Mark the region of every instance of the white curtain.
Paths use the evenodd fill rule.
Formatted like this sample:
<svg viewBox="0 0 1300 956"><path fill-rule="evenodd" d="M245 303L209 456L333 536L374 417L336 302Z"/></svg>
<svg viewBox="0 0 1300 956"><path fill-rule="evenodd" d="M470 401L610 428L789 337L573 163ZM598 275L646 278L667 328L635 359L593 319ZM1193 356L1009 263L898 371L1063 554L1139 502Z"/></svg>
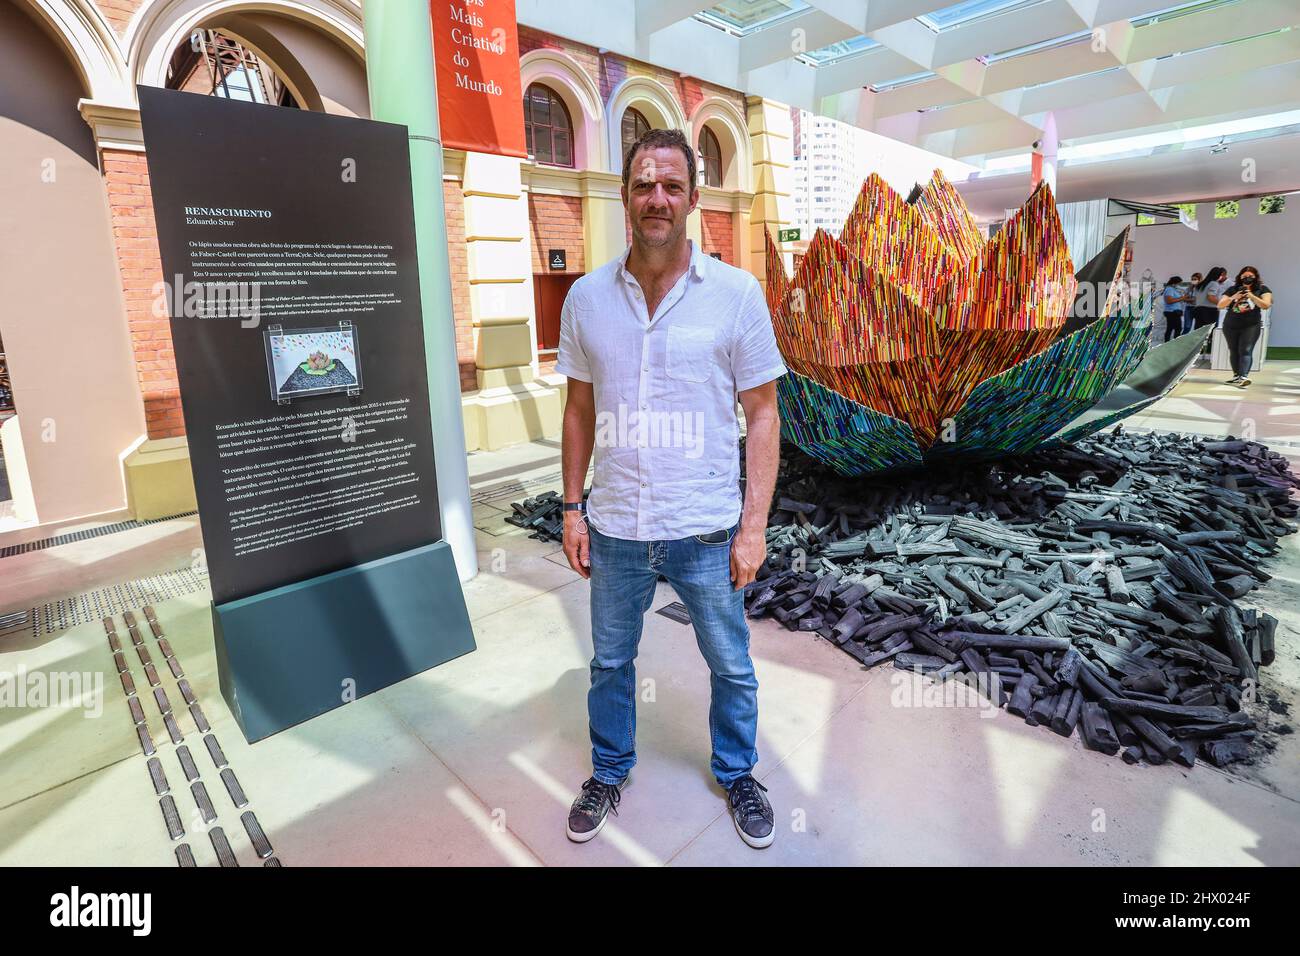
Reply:
<svg viewBox="0 0 1300 956"><path fill-rule="evenodd" d="M1089 201L1061 204L1057 209L1076 272L1105 246L1105 235L1108 199L1098 199Z"/></svg>

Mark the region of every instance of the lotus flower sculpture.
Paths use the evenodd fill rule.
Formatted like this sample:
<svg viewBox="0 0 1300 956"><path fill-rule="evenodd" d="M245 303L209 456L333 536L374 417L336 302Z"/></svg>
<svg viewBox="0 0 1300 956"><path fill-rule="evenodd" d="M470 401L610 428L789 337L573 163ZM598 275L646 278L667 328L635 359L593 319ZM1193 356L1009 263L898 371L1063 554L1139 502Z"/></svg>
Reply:
<svg viewBox="0 0 1300 956"><path fill-rule="evenodd" d="M791 372L777 383L784 436L841 473L853 475L959 456L982 458L1025 452L1056 441L1073 441L1146 406L1172 387L1199 353L1208 331L1181 337L1150 351L1150 299L1129 296L1121 279L1126 233L1116 238L1076 275L1050 189L1042 184L990 240L984 239L956 189L938 172L905 200L874 173L864 184L838 238L818 229L792 278L788 276L769 234L767 238L767 295L778 342Z"/></svg>

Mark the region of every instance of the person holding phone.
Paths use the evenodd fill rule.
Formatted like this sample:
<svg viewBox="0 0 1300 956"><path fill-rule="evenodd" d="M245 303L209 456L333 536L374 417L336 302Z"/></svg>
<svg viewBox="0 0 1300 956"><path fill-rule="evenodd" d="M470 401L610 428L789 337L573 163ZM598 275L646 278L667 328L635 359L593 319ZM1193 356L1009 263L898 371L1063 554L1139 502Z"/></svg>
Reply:
<svg viewBox="0 0 1300 956"><path fill-rule="evenodd" d="M1243 389L1251 384L1249 375L1253 362L1253 351L1262 331L1262 312L1272 307L1273 295L1269 287L1263 284L1258 269L1253 266L1243 266L1237 275L1235 282L1224 291L1218 302L1218 307L1227 310L1223 328L1225 339L1229 349L1234 375L1227 383Z"/></svg>

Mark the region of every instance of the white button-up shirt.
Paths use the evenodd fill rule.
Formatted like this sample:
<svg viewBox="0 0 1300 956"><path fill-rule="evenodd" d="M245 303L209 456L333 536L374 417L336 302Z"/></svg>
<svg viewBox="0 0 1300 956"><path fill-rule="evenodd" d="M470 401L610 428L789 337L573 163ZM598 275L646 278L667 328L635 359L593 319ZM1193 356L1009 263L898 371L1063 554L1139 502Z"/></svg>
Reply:
<svg viewBox="0 0 1300 956"><path fill-rule="evenodd" d="M737 393L772 381L786 372L760 285L753 275L705 255L692 241L690 266L650 317L640 284L626 268L627 253L574 282L563 306L557 372L593 384L596 416L593 483L588 503L589 522L602 533L629 540L671 540L731 527L740 517Z"/></svg>

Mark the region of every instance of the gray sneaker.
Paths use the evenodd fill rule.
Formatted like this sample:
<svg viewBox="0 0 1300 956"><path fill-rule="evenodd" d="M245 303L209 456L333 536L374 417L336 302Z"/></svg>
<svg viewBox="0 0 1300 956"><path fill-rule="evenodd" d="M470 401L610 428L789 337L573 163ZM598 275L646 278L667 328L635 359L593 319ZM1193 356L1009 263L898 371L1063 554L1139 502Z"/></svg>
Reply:
<svg viewBox="0 0 1300 956"><path fill-rule="evenodd" d="M764 793L767 789L749 774L736 780L728 789L728 802L737 831L743 840L751 847L764 848L772 844L775 835L774 812Z"/></svg>
<svg viewBox="0 0 1300 956"><path fill-rule="evenodd" d="M621 790L627 783L627 779L616 785L602 783L593 776L582 784L582 791L572 804L567 823L567 836L572 842L584 843L594 838L603 828L610 810L617 816L617 807L621 797Z"/></svg>

